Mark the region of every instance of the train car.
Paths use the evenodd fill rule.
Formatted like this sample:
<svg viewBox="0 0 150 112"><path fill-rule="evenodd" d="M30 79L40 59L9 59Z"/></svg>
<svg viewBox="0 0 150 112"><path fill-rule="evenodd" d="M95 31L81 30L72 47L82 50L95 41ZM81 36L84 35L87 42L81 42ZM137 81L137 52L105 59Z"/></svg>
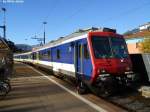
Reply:
<svg viewBox="0 0 150 112"><path fill-rule="evenodd" d="M14 59L14 60L20 62L24 62L28 64L32 64L33 62L32 56L32 52L25 52L27 53L15 54Z"/></svg>
<svg viewBox="0 0 150 112"><path fill-rule="evenodd" d="M122 35L116 34L116 30L107 28L92 28L88 29L81 29L65 37L62 37L43 46L38 48L36 48L31 52L33 53L26 53L31 55L29 59L25 59L28 60L32 63L39 66L53 70L56 74L60 75L64 75L75 78L76 79L78 92L82 94L87 92L87 88L96 88L99 92L100 94L104 94L109 95L116 89L116 85L119 84L129 85L131 81L132 82L134 75L132 71L132 66L125 41ZM19 54L14 56L14 58L17 58L26 54Z"/></svg>

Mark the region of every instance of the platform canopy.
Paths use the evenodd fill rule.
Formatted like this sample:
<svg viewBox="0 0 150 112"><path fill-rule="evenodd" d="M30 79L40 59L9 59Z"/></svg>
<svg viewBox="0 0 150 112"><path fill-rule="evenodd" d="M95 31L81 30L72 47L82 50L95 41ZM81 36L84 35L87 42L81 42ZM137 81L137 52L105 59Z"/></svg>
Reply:
<svg viewBox="0 0 150 112"><path fill-rule="evenodd" d="M10 50L6 42L3 38L0 38L0 50Z"/></svg>

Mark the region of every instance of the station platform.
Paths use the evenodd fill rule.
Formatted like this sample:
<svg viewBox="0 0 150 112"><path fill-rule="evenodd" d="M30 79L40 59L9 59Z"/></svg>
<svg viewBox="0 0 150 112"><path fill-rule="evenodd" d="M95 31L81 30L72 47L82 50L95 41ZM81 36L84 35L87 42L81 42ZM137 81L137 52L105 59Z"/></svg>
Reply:
<svg viewBox="0 0 150 112"><path fill-rule="evenodd" d="M121 108L114 105L102 99L91 94L83 95L78 95L74 86L69 84L68 83L57 78L52 75L48 74L48 75L43 73L32 67L31 66L16 62L14 66L14 75L13 75L11 80L12 90L4 99L0 100L0 112L121 112L126 111Z"/></svg>

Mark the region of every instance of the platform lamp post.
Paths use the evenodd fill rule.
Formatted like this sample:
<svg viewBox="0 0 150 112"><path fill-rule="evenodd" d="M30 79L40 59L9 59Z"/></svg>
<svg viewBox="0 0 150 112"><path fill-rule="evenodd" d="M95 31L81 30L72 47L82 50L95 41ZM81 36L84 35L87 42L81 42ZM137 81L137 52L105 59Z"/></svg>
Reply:
<svg viewBox="0 0 150 112"><path fill-rule="evenodd" d="M44 32L43 41L44 45L46 40L45 37L45 26L47 23L45 20L43 23L44 27Z"/></svg>
<svg viewBox="0 0 150 112"><path fill-rule="evenodd" d="M6 15L5 17L6 9L5 8L1 8L1 9L4 13L4 19L3 26L0 26L1 29L2 27L3 31L3 37L6 38Z"/></svg>

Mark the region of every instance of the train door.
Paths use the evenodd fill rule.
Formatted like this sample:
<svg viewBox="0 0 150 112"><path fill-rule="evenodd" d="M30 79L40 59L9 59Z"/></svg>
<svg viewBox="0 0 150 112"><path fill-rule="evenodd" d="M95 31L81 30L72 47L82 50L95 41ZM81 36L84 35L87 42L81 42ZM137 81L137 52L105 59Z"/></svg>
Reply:
<svg viewBox="0 0 150 112"><path fill-rule="evenodd" d="M82 76L83 72L83 54L82 56L83 52L82 54L83 51L82 47L83 47L82 43L78 42L75 44L75 51L74 56L75 54L74 58L75 56L75 69L76 75L79 75L77 76L79 79L79 76Z"/></svg>
<svg viewBox="0 0 150 112"><path fill-rule="evenodd" d="M84 80L90 80L92 73L92 64L89 52L89 50L87 42L85 42L87 41L83 42L83 48L82 46L83 50L83 57L82 55L83 59L83 63L81 64L83 64L83 68Z"/></svg>
<svg viewBox="0 0 150 112"><path fill-rule="evenodd" d="M84 77L84 80L90 80L92 72L92 64L90 56L89 51L88 45L86 41L81 41L83 42L77 42L75 45L75 54L74 52L75 56L74 55L75 59L75 69L77 78L83 79Z"/></svg>

